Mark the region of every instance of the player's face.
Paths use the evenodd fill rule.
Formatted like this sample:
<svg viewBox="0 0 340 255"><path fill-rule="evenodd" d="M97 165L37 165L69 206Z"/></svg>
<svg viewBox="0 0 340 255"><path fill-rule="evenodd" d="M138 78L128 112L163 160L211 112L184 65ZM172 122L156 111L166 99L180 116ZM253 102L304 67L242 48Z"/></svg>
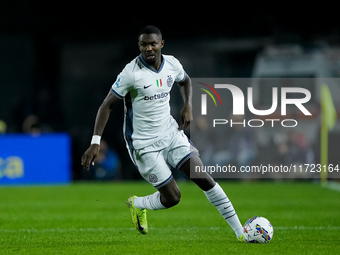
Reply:
<svg viewBox="0 0 340 255"><path fill-rule="evenodd" d="M139 37L139 41L138 43L140 51L144 60L150 65L154 65L158 62L159 64L161 61L161 49L164 45L164 42L161 37L156 34L143 34Z"/></svg>

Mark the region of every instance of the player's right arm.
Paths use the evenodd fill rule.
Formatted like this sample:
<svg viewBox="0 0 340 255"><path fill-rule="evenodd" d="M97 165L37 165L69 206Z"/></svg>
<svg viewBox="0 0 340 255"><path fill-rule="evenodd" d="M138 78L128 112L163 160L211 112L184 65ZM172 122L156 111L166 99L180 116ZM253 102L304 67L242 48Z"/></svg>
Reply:
<svg viewBox="0 0 340 255"><path fill-rule="evenodd" d="M134 84L134 80L133 67L135 66L135 62L138 57L129 63L117 77L116 81L113 84L110 91L99 108L96 118L95 123L93 135L103 136L102 135L105 127L109 118L112 108L133 88ZM96 144L92 144L86 151L83 156L81 160L81 164L85 169L89 170L90 164L94 165L94 162L99 154L100 146Z"/></svg>
<svg viewBox="0 0 340 255"><path fill-rule="evenodd" d="M112 108L121 100L110 91L104 100L99 108L96 116L94 130L93 135L97 135L102 136L105 127L109 118ZM94 162L98 155L100 150L100 146L96 144L91 144L89 148L87 149L82 157L81 162L82 166L86 169L89 170L91 162L93 166Z"/></svg>

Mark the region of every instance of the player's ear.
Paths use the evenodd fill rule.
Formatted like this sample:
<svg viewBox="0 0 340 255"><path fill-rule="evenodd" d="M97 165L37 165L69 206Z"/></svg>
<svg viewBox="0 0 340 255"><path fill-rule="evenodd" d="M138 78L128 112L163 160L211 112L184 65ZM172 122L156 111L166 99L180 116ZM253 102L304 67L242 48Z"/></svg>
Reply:
<svg viewBox="0 0 340 255"><path fill-rule="evenodd" d="M163 48L165 41L163 39L161 42L161 48Z"/></svg>

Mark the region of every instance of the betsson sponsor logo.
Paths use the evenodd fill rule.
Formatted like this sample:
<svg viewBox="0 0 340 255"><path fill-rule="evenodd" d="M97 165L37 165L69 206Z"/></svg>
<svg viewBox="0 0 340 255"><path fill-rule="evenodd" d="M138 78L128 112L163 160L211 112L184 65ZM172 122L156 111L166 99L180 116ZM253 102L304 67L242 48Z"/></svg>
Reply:
<svg viewBox="0 0 340 255"><path fill-rule="evenodd" d="M145 96L144 99L145 101L154 100L167 98L169 94L168 92L164 93L156 94L152 96Z"/></svg>

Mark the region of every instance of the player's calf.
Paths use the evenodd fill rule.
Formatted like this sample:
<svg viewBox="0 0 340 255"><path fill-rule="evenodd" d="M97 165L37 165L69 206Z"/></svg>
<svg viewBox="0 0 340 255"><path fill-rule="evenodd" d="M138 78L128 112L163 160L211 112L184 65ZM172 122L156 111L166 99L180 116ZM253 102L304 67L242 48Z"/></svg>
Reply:
<svg viewBox="0 0 340 255"><path fill-rule="evenodd" d="M181 197L181 193L179 191L177 194L173 196L169 196L165 197L161 194L161 201L162 205L166 207L167 208L173 207L173 206L177 205L180 201Z"/></svg>
<svg viewBox="0 0 340 255"><path fill-rule="evenodd" d="M159 189L160 195L161 193L160 200L161 202L164 207L168 208L172 207L176 205L180 202L181 197L181 193L174 179L171 181L166 185L160 188Z"/></svg>

